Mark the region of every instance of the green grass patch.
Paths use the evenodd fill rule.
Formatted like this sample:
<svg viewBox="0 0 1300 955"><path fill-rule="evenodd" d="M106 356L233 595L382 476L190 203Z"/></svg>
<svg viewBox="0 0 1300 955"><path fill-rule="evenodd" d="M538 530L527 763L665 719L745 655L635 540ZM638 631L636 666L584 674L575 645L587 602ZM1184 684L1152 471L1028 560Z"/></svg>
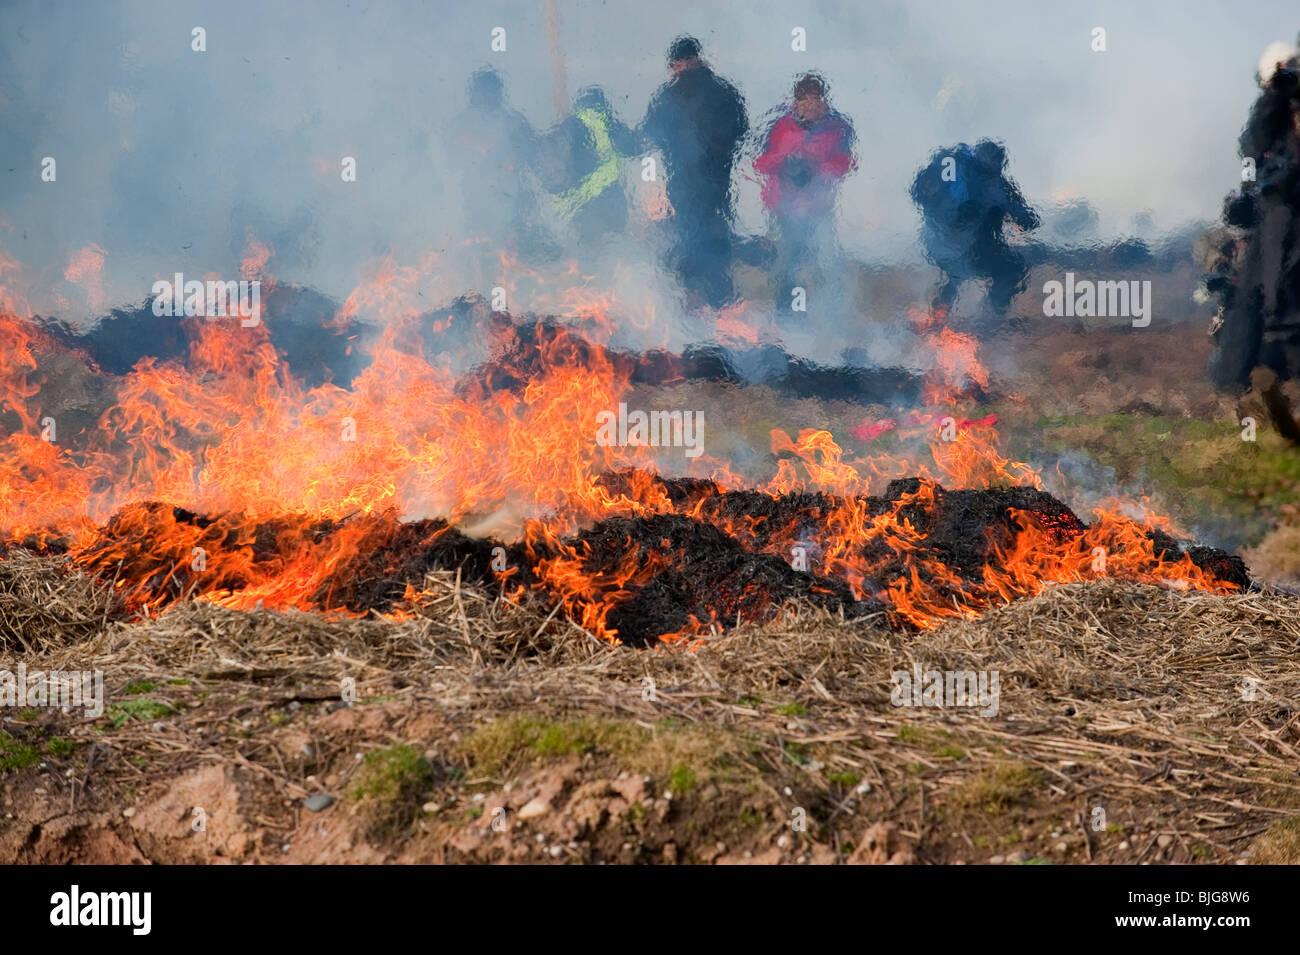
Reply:
<svg viewBox="0 0 1300 955"><path fill-rule="evenodd" d="M1007 764L982 772L961 784L951 794L952 805L964 811L977 811L992 815L998 815L1006 812L1027 798L1041 781L1041 773L1035 768L1021 764Z"/></svg>
<svg viewBox="0 0 1300 955"><path fill-rule="evenodd" d="M1239 521L1251 543L1257 540L1275 521L1261 505L1275 511L1300 502L1300 456L1273 430L1261 425L1254 443L1241 440L1241 428L1227 421L1206 421L1177 417L1112 414L1045 416L1034 426L1034 451L1085 451L1104 467L1114 468L1117 484L1133 483L1190 509L1197 518ZM1029 447L1013 440L1011 453L1021 453Z"/></svg>
<svg viewBox="0 0 1300 955"><path fill-rule="evenodd" d="M669 775L669 785L672 792L676 794L686 794L697 787L698 781L694 772L689 766L679 763L672 768Z"/></svg>
<svg viewBox="0 0 1300 955"><path fill-rule="evenodd" d="M119 728L133 718L143 721L155 720L176 712L175 708L168 703L147 698L129 700L109 707L106 714L110 717L113 728Z"/></svg>
<svg viewBox="0 0 1300 955"><path fill-rule="evenodd" d="M49 740L45 745L46 752L50 755L59 757L69 755L76 749L77 743L73 740L67 738L55 737Z"/></svg>
<svg viewBox="0 0 1300 955"><path fill-rule="evenodd" d="M486 723L467 736L459 746L459 753L470 761L479 775L498 778L531 763L546 762L587 754L616 761L622 768L651 775L666 783L675 791L686 791L711 779L725 776L743 745L741 741L712 728L677 720L665 720L652 729L632 721L598 717L586 717L551 720L532 716L508 716Z"/></svg>
<svg viewBox="0 0 1300 955"><path fill-rule="evenodd" d="M40 752L35 746L25 743L6 733L0 731L0 771L21 768L35 764L40 758Z"/></svg>
<svg viewBox="0 0 1300 955"><path fill-rule="evenodd" d="M420 795L428 785L433 769L414 746L398 744L366 754L347 794L357 802L372 834L382 836L394 835L408 827L414 819L420 804Z"/></svg>
<svg viewBox="0 0 1300 955"><path fill-rule="evenodd" d="M774 707L773 712L779 715L788 716L803 716L808 715L809 711L806 706L798 702L790 702Z"/></svg>

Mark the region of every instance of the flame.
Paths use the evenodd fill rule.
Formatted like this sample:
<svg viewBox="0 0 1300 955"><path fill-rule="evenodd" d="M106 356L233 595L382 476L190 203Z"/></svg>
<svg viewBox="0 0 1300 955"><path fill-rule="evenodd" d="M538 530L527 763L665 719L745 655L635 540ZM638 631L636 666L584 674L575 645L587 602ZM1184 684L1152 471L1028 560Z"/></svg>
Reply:
<svg viewBox="0 0 1300 955"><path fill-rule="evenodd" d="M267 325L242 327L237 319L188 319L193 341L186 362L145 360L112 384L116 397L92 429L51 439L42 433L43 406L41 360L61 346L20 314L19 303L1 288L0 415L14 427L0 446L0 541L65 546L75 562L114 584L132 607L145 611L185 597L236 607L296 607L353 613L339 591L356 562L402 534L405 520L435 516L445 521L418 542L429 547L456 526L512 529L527 565L497 575L512 594L542 590L594 636L618 642L612 612L677 559L665 541L651 548L630 539L618 559L597 565L590 545L575 533L607 518L679 514L712 524L753 551L788 557L792 547L812 545L812 574L845 582L856 598L881 600L901 622L923 628L1036 592L1053 583L1111 576L1210 590L1231 587L1184 556L1167 560L1144 525L1107 510L1085 529L1032 510L1013 511L1003 534L987 541L995 557L976 579L932 555L921 526L941 503L939 488L1042 488L1035 470L999 454L995 417L966 418L967 390L989 385L973 339L947 329L939 312L917 310L913 317L932 367L924 391L929 410L900 412L853 432L863 442L889 435L889 449L862 458L844 449L826 429L771 432L777 473L754 491L771 497L804 494L816 503L784 523L718 506L725 492L746 486L723 462L704 456L689 464L700 490L675 500L655 478L653 448L598 446L596 419L629 395L631 371L605 345L613 329L610 303L574 271L561 297L573 326L494 324L489 349L500 379L458 375L445 357L428 358L424 342L456 331L453 315L424 316L416 299L431 259L417 268L382 259L321 334L340 334L363 311L384 317L383 333L370 347L370 365L346 387L330 383L308 388L278 359ZM751 587L714 619L696 616L664 642L688 640L769 602ZM271 249L250 234L240 274L267 282ZM916 476L917 485L882 505L869 492L882 481ZM745 338L749 328L739 310L721 315L730 334ZM400 618L420 591L408 586L390 613Z"/></svg>

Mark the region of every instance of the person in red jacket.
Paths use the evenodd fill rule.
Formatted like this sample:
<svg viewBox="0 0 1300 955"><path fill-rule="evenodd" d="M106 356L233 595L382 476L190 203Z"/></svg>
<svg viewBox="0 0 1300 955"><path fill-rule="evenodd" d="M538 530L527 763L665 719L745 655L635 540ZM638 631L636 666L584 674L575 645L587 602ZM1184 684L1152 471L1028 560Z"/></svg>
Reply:
<svg viewBox="0 0 1300 955"><path fill-rule="evenodd" d="M816 267L831 247L836 192L840 181L857 166L854 154L855 132L847 119L830 107L827 97L828 87L823 77L810 72L799 79L794 86L793 99L769 129L762 154L754 161L755 170L764 177L762 197L776 224L780 244L778 301L789 301L793 289L809 266Z"/></svg>

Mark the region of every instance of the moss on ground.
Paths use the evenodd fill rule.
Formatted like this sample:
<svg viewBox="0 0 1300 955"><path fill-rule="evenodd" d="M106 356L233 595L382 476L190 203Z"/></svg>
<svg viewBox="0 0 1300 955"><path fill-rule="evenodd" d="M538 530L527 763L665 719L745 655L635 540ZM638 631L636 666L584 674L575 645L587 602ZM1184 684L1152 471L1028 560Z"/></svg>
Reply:
<svg viewBox="0 0 1300 955"><path fill-rule="evenodd" d="M23 742L7 733L0 732L0 773L7 770L21 768L35 764L40 758L40 751L34 746Z"/></svg>
<svg viewBox="0 0 1300 955"><path fill-rule="evenodd" d="M982 772L965 781L952 792L949 798L950 804L962 812L976 812L988 815L1001 815L1024 803L1042 780L1041 772L1035 768L1024 764L1005 764Z"/></svg>
<svg viewBox="0 0 1300 955"><path fill-rule="evenodd" d="M556 719L520 716L499 718L478 728L461 743L460 752L482 776L500 777L517 771L528 764L587 754L610 759L634 771L647 773L668 784L674 791L687 792L710 780L726 777L728 768L734 765L738 743L732 737L696 724L665 720L653 728L633 721L595 717Z"/></svg>
<svg viewBox="0 0 1300 955"><path fill-rule="evenodd" d="M368 818L370 831L377 835L392 835L404 829L415 819L421 795L431 778L431 766L414 746L399 744L368 753L349 790L350 797L358 801L363 815Z"/></svg>

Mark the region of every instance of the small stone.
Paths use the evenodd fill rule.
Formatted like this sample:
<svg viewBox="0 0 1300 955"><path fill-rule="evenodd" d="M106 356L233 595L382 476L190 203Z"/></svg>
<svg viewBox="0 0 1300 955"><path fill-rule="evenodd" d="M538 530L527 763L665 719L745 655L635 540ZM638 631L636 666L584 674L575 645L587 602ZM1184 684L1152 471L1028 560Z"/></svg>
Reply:
<svg viewBox="0 0 1300 955"><path fill-rule="evenodd" d="M1166 834L1162 834L1157 837L1157 846L1161 848L1166 848L1173 844L1174 838L1172 835Z"/></svg>
<svg viewBox="0 0 1300 955"><path fill-rule="evenodd" d="M122 815L126 818L132 818L136 813L135 807L130 807L123 810Z"/></svg>
<svg viewBox="0 0 1300 955"><path fill-rule="evenodd" d="M1119 842L1118 849L1121 850L1127 850L1131 847L1129 842L1126 840Z"/></svg>
<svg viewBox="0 0 1300 955"><path fill-rule="evenodd" d="M995 855L988 860L988 864L993 865L999 865L1004 864L1006 860L1004 856L1000 855Z"/></svg>
<svg viewBox="0 0 1300 955"><path fill-rule="evenodd" d="M788 836L783 834L778 838L777 843L778 847L782 848L786 848L790 844L790 840Z"/></svg>
<svg viewBox="0 0 1300 955"><path fill-rule="evenodd" d="M286 843L281 846L281 850L283 854L288 854L291 849L291 845L288 843Z"/></svg>
<svg viewBox="0 0 1300 955"><path fill-rule="evenodd" d="M440 811L441 807L438 803L431 801L423 803L422 809L425 813L432 814Z"/></svg>
<svg viewBox="0 0 1300 955"><path fill-rule="evenodd" d="M333 701L326 708L327 713L332 713L342 709L350 708L351 704L345 701Z"/></svg>
<svg viewBox="0 0 1300 955"><path fill-rule="evenodd" d="M288 709L292 711L296 711L302 709L302 703L296 700L292 700L288 705Z"/></svg>
<svg viewBox="0 0 1300 955"><path fill-rule="evenodd" d="M541 816L549 812L551 808L550 804L539 796L533 799L520 809L518 815L521 820L527 820Z"/></svg>
<svg viewBox="0 0 1300 955"><path fill-rule="evenodd" d="M856 787L856 792L861 795L869 794L872 790L870 783L863 781Z"/></svg>
<svg viewBox="0 0 1300 955"><path fill-rule="evenodd" d="M336 801L334 796L326 794L317 794L306 798L303 802L303 807L308 810L314 812L319 812L331 806Z"/></svg>
<svg viewBox="0 0 1300 955"><path fill-rule="evenodd" d="M1067 852L1069 847L1067 843L1063 841L1057 843L1054 847L1055 851L1063 854Z"/></svg>
<svg viewBox="0 0 1300 955"><path fill-rule="evenodd" d="M1019 849L1014 852L1007 855L1006 862L1012 864L1022 863L1028 860L1029 856L1027 851L1023 849Z"/></svg>
<svg viewBox="0 0 1300 955"><path fill-rule="evenodd" d="M550 848L549 853L553 858L559 858L564 852L564 847L560 845L555 845Z"/></svg>

